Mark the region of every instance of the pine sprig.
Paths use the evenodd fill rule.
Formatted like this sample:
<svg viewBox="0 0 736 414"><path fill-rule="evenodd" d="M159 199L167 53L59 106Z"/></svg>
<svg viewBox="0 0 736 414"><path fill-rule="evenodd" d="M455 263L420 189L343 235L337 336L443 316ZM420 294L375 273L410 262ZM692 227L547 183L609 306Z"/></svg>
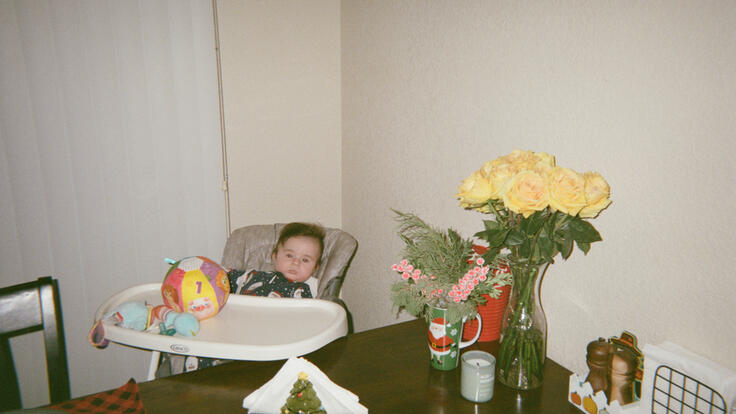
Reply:
<svg viewBox="0 0 736 414"><path fill-rule="evenodd" d="M453 229L442 231L429 225L414 214L393 210L397 215L397 219L399 223L398 235L404 242L403 257L424 273L434 275L443 280L455 280L465 272L468 266L467 260L472 254L472 240L464 239Z"/></svg>

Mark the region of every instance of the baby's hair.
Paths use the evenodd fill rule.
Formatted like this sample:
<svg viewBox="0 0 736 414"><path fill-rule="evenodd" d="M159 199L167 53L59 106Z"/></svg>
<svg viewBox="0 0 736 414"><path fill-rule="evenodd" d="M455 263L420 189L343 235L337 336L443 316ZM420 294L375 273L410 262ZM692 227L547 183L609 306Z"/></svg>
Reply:
<svg viewBox="0 0 736 414"><path fill-rule="evenodd" d="M300 236L309 237L318 241L319 245L319 257L316 258L317 262L317 265L321 264L321 258L324 248L324 243L325 231L321 225L310 223L292 222L284 226L281 231L277 242L273 249L272 254L277 254L279 246L282 246L289 238Z"/></svg>

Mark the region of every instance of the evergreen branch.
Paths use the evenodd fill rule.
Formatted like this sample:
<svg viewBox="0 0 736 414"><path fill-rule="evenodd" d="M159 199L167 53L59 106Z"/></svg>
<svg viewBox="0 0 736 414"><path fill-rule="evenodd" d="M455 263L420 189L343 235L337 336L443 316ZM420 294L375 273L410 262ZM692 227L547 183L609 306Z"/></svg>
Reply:
<svg viewBox="0 0 736 414"><path fill-rule="evenodd" d="M443 280L450 281L455 281L465 273L468 267L467 258L472 255L472 240L464 239L454 230L441 231L429 225L414 214L393 210L397 215L397 220L399 224L398 234L405 244L403 251L403 257L409 261L415 268L419 268L425 274L434 275Z"/></svg>

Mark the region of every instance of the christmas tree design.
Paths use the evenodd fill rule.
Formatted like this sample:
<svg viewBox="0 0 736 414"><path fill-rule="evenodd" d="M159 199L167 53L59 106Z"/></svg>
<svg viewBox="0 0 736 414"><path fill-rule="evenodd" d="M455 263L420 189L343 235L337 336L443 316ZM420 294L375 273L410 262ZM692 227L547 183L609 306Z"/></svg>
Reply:
<svg viewBox="0 0 736 414"><path fill-rule="evenodd" d="M317 396L313 388L313 384L308 380L308 375L304 372L300 372L297 380L291 389L290 394L281 410L281 414L326 414L325 410L321 408L322 402Z"/></svg>

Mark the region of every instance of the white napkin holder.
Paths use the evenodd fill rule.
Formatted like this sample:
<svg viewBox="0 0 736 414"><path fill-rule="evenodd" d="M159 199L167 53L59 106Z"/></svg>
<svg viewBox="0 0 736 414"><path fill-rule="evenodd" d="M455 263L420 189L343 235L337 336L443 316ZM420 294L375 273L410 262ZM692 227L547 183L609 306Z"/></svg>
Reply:
<svg viewBox="0 0 736 414"><path fill-rule="evenodd" d="M727 368L671 342L665 342L659 345L648 344L643 348L644 358L644 376L642 382L642 402L646 402L646 413L660 414L681 412L685 413L706 412L714 414L736 414L736 372Z"/></svg>
<svg viewBox="0 0 736 414"><path fill-rule="evenodd" d="M319 368L302 357L290 357L274 377L258 389L247 396L243 401L243 408L248 409L249 413L266 414L279 414L281 408L285 403L290 391L300 372L305 372L326 412L330 414L368 414L368 409L359 403L358 396L332 382Z"/></svg>

